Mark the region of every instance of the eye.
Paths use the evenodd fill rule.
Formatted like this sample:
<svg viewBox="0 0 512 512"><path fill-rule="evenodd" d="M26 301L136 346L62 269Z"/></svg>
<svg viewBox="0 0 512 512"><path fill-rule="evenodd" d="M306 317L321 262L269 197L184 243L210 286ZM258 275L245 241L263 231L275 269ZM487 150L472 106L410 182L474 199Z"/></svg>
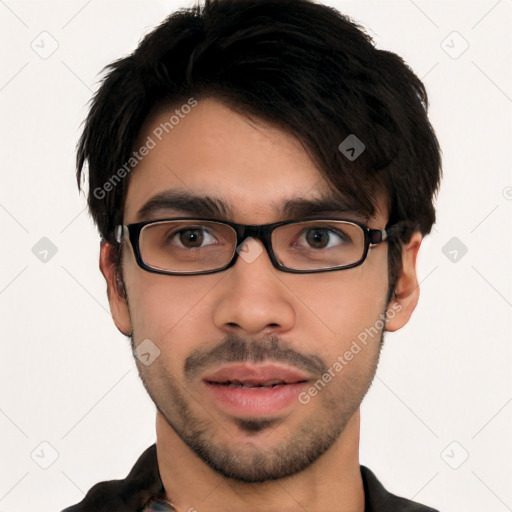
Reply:
<svg viewBox="0 0 512 512"><path fill-rule="evenodd" d="M175 231L169 235L170 240L172 244L176 243L188 249L199 248L205 245L213 245L216 241L215 237L211 235L208 231L201 227L192 227Z"/></svg>
<svg viewBox="0 0 512 512"><path fill-rule="evenodd" d="M323 227L316 227L312 228L307 228L300 238L305 240L308 246L314 249L326 249L341 245L350 243L351 241L350 237L345 233L338 229Z"/></svg>

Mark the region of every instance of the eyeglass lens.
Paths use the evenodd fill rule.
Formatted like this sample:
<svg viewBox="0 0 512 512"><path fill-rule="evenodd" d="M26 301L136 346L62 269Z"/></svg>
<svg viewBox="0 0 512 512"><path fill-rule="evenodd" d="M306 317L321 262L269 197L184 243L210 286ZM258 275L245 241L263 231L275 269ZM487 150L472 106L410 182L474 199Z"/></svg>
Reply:
<svg viewBox="0 0 512 512"><path fill-rule="evenodd" d="M231 226L213 221L179 220L158 222L146 225L141 231L139 242L141 257L147 265L156 269L177 272L193 272L211 270L223 267L230 262L237 248L237 233ZM363 256L365 245L364 231L358 225L343 221L311 220L279 226L273 231L271 239L274 252L277 259L282 265L295 270L313 270L348 265L358 262Z"/></svg>

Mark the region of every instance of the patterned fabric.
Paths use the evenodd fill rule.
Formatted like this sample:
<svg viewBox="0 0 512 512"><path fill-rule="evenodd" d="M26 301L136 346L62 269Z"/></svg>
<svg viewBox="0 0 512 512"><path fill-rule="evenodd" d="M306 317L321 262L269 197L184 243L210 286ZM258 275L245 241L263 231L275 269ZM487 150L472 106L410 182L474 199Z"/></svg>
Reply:
<svg viewBox="0 0 512 512"><path fill-rule="evenodd" d="M169 501L153 497L151 497L146 503L143 509L143 512L177 512L173 505Z"/></svg>

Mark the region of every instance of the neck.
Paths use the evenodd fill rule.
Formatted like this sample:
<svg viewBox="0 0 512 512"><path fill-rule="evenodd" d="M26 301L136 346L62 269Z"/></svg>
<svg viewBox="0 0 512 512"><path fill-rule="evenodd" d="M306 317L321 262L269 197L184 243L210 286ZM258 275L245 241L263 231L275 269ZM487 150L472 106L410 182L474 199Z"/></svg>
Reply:
<svg viewBox="0 0 512 512"><path fill-rule="evenodd" d="M213 470L186 445L170 426L160 412L157 412L156 424L157 444L157 458L161 479L168 498L175 506L177 511L225 512L227 503L231 512L260 512L264 510L271 512L294 512L299 509L317 512L328 510L334 512L364 512L364 491L359 464L359 445L360 415L358 409L336 442L312 464L300 473L282 479L253 484L241 482L226 478Z"/></svg>

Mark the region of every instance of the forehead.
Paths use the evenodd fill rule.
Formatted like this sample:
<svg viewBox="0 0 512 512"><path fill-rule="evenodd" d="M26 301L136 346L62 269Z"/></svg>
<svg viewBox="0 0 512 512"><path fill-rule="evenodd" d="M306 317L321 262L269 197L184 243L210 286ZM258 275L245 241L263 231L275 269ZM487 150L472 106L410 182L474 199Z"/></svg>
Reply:
<svg viewBox="0 0 512 512"><path fill-rule="evenodd" d="M332 203L336 196L347 209L349 204L323 177L297 139L276 127L250 121L217 101L207 98L190 109L182 109L178 106L151 116L141 129L135 148L152 147L132 171L125 201L124 223L143 221L140 214L145 205L163 198L181 198L177 203L183 207L191 197L204 197L219 215L241 223L263 223L281 220L288 206L288 214L299 213L290 209L290 201L306 201L322 197Z"/></svg>

